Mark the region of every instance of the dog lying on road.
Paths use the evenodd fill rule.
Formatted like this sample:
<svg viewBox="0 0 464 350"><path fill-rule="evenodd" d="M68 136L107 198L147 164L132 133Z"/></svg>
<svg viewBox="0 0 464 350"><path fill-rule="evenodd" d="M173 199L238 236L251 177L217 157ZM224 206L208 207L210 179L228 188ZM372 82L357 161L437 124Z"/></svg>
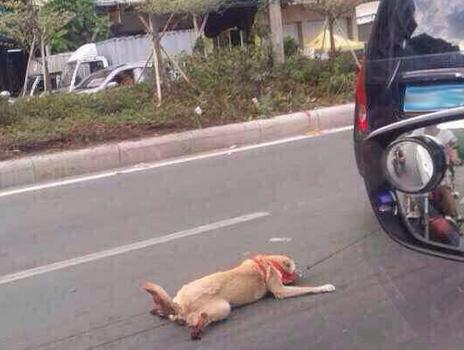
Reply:
<svg viewBox="0 0 464 350"><path fill-rule="evenodd" d="M173 300L161 286L147 281L142 287L153 297L155 306L151 313L163 318L167 318L182 325L186 325L190 328L192 339L200 339L203 331L210 323L222 320L228 317L232 307L252 303L261 299L269 292L279 299L294 297L306 294L312 294L336 291L332 284L315 287L306 287L286 286L296 282L297 277L295 264L293 260L286 256L274 255L259 255L253 258L245 260L237 267L227 271L214 273L183 286Z"/></svg>

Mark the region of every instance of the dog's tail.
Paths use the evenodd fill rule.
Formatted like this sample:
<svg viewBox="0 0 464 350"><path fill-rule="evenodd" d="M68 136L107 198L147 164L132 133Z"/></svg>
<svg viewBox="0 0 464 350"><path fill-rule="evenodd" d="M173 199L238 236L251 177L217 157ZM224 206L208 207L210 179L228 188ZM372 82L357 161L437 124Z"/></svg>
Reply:
<svg viewBox="0 0 464 350"><path fill-rule="evenodd" d="M166 317L173 315L178 315L180 310L178 304L174 303L172 299L166 291L160 286L154 283L150 282L145 282L143 285L143 289L145 289L153 298L155 305L155 309L162 315Z"/></svg>

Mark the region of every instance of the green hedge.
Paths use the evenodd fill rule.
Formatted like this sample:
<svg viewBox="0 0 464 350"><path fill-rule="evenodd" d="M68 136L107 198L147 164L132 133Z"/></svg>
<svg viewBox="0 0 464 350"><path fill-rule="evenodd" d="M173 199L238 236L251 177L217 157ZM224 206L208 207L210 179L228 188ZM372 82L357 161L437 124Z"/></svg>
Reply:
<svg viewBox="0 0 464 350"><path fill-rule="evenodd" d="M58 149L168 132L268 117L282 113L351 101L354 81L354 65L350 56L342 55L331 61L312 60L298 55L290 56L284 65L273 70L270 55L264 50L226 49L215 51L206 58L200 55L185 57L180 61L196 90L182 80L169 83L163 90L165 100L159 108L153 101L153 87L144 83L131 88L123 87L92 95L58 94L30 99L19 99L12 105L0 100L0 160L24 153L56 148ZM204 113L199 117L193 111L199 105ZM254 98L258 99L258 104L252 102Z"/></svg>

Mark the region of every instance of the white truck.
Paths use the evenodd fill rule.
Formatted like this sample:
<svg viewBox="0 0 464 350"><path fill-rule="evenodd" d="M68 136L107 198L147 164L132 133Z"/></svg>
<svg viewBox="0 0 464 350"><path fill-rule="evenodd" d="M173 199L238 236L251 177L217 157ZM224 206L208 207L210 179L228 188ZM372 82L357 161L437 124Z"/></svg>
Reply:
<svg viewBox="0 0 464 350"><path fill-rule="evenodd" d="M72 53L67 62L60 80L59 90L71 92L88 76L93 73L107 67L135 62L146 61L150 58L153 48L150 36L146 35L133 36L114 38L95 43L85 44ZM188 54L192 52L195 42L195 35L193 30L183 30L179 31L166 32L162 39L161 44L168 54L174 56L184 52Z"/></svg>

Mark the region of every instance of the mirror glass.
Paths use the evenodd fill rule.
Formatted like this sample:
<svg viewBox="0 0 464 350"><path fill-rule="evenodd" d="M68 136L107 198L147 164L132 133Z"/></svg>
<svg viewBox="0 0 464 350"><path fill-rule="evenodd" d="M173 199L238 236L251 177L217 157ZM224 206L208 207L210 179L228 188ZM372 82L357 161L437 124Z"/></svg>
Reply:
<svg viewBox="0 0 464 350"><path fill-rule="evenodd" d="M420 143L409 141L401 141L391 148L386 156L386 167L390 180L395 187L401 191L410 193L422 191L430 182L434 173L434 167L432 158L427 149Z"/></svg>
<svg viewBox="0 0 464 350"><path fill-rule="evenodd" d="M386 166L392 181L398 184L396 194L398 201L399 212L411 233L418 239L434 245L449 249L464 251L463 225L464 185L464 169L463 165L464 153L464 121L457 121L421 128L399 138L427 135L431 136L444 147L446 155L446 171L442 181L428 192L417 194L407 194L401 188L412 193L411 189L425 188L435 169L430 154L422 145L411 142L397 143L402 148L398 150L394 148L386 155L387 162Z"/></svg>

